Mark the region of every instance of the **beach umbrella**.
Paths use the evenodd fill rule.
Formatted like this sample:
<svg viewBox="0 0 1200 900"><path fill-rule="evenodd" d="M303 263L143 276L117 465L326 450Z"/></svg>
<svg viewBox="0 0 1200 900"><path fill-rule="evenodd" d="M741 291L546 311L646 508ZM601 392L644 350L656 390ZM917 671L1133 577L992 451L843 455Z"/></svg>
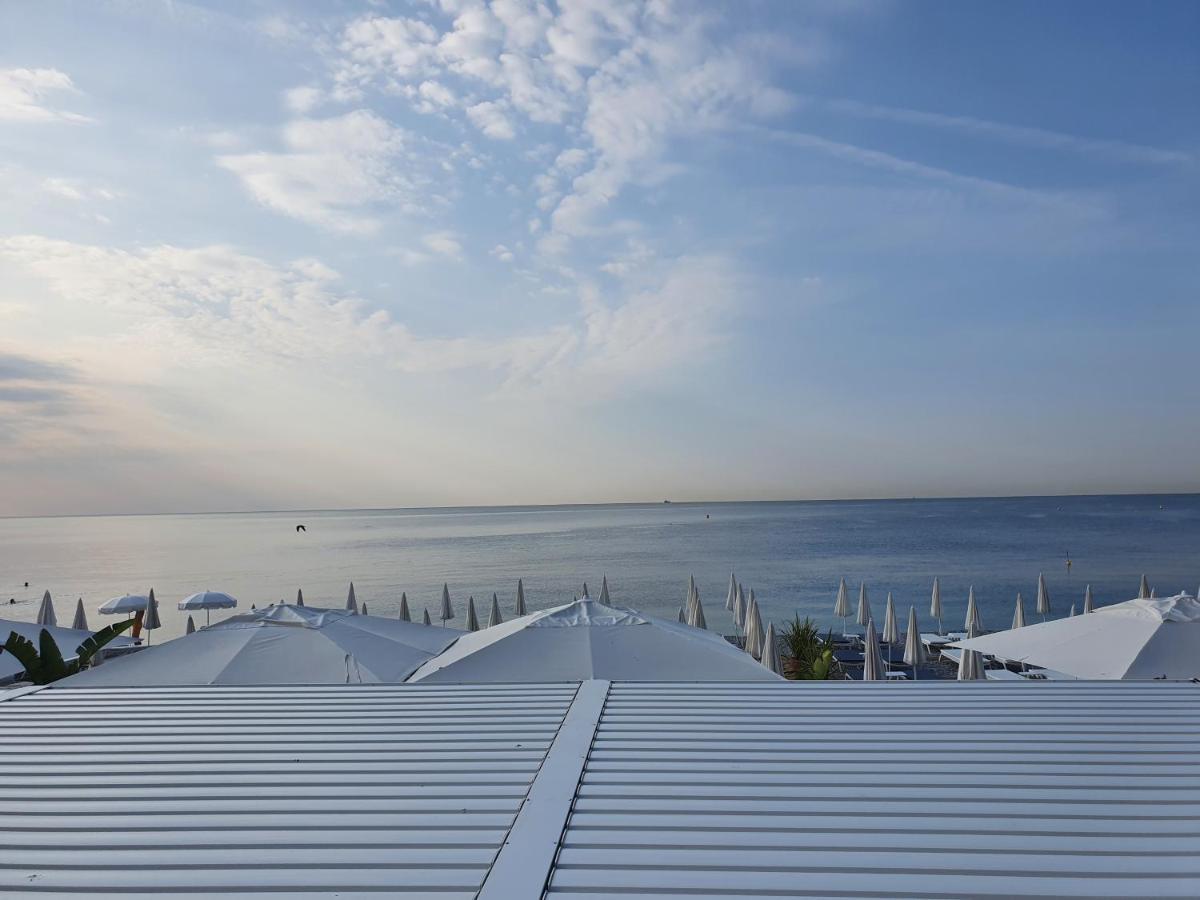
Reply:
<svg viewBox="0 0 1200 900"><path fill-rule="evenodd" d="M939 635L943 633L942 618L943 613L939 578L935 577L932 590L930 614L938 623L938 631Z"/></svg>
<svg viewBox="0 0 1200 900"><path fill-rule="evenodd" d="M423 608L423 620L422 624L427 626L431 625L431 619L427 607Z"/></svg>
<svg viewBox="0 0 1200 900"><path fill-rule="evenodd" d="M1016 603L1011 628L1014 629L1026 626L1022 594L1018 592L1016 598Z"/></svg>
<svg viewBox="0 0 1200 900"><path fill-rule="evenodd" d="M725 605L725 608L729 611L733 611L734 607L734 602L737 589L736 576L732 571Z"/></svg>
<svg viewBox="0 0 1200 900"><path fill-rule="evenodd" d="M1085 591L1083 607L1083 614L1094 613L1093 600L1093 594L1089 583L1085 588Z"/></svg>
<svg viewBox="0 0 1200 900"><path fill-rule="evenodd" d="M77 604L72 625L73 629L86 631L90 630L88 624L82 598L78 598Z"/></svg>
<svg viewBox="0 0 1200 900"><path fill-rule="evenodd" d="M1051 612L1051 606L1050 597L1043 574L1039 573L1037 590L1036 609L1037 613L1042 616L1043 622L1046 620L1046 616Z"/></svg>
<svg viewBox="0 0 1200 900"><path fill-rule="evenodd" d="M969 588L968 605L964 627L969 631L973 628L981 632L983 627L979 610L972 584Z"/></svg>
<svg viewBox="0 0 1200 900"><path fill-rule="evenodd" d="M187 621L185 629L185 634L188 635L194 634L196 630L194 620L192 616L193 615L189 615Z"/></svg>
<svg viewBox="0 0 1200 900"><path fill-rule="evenodd" d="M765 632L761 663L770 671L776 674L782 675L782 667L773 622L768 622Z"/></svg>
<svg viewBox="0 0 1200 900"><path fill-rule="evenodd" d="M885 669L880 651L877 633L874 624L873 620L868 620L864 640L864 662L863 681L884 680Z"/></svg>
<svg viewBox="0 0 1200 900"><path fill-rule="evenodd" d="M460 635L451 647L423 665L408 680L453 683L567 682L588 679L695 682L778 681L777 676L719 635L622 607L608 606L586 598L505 622L497 627Z"/></svg>
<svg viewBox="0 0 1200 900"><path fill-rule="evenodd" d="M677 619L680 624L687 624L686 615L685 610L683 604L679 607Z"/></svg>
<svg viewBox="0 0 1200 900"><path fill-rule="evenodd" d="M36 618L36 623L40 625L49 626L57 626L57 619L50 592L47 589L44 593Z"/></svg>
<svg viewBox="0 0 1200 900"><path fill-rule="evenodd" d="M398 617L402 621L411 621L409 606L405 592L402 592Z"/></svg>
<svg viewBox="0 0 1200 900"><path fill-rule="evenodd" d="M352 612L357 612L358 609L353 582L350 582L345 608Z"/></svg>
<svg viewBox="0 0 1200 900"><path fill-rule="evenodd" d="M1151 587L1150 594L1148 599L1155 599L1156 597L1156 589L1155 587Z"/></svg>
<svg viewBox="0 0 1200 900"><path fill-rule="evenodd" d="M209 621L210 609L223 609L236 607L237 600L227 593L206 590L206 591L193 594L178 603L177 608L182 611L192 611L202 609L206 611L206 625Z"/></svg>
<svg viewBox="0 0 1200 900"><path fill-rule="evenodd" d="M441 600L441 613L440 617L444 628L446 621L455 617L448 590L448 584L444 582Z"/></svg>
<svg viewBox="0 0 1200 900"><path fill-rule="evenodd" d="M502 618L497 595L494 591L493 595L487 625L487 627L493 627L502 623Z"/></svg>
<svg viewBox="0 0 1200 900"><path fill-rule="evenodd" d="M582 599L591 599L589 593L588 587L585 581L582 586Z"/></svg>
<svg viewBox="0 0 1200 900"><path fill-rule="evenodd" d="M892 594L888 591L886 603L884 627L880 637L882 642L888 645L888 666L891 666L892 646L900 640L900 634Z"/></svg>
<svg viewBox="0 0 1200 900"><path fill-rule="evenodd" d="M297 594L296 605L301 607L305 606L302 591L302 589L298 589Z"/></svg>
<svg viewBox="0 0 1200 900"><path fill-rule="evenodd" d="M860 589L856 620L859 625L865 628L871 620L872 616L865 582L860 582Z"/></svg>
<svg viewBox="0 0 1200 900"><path fill-rule="evenodd" d="M695 627L703 629L707 629L706 620L699 594L698 589L693 589L693 612L691 624Z"/></svg>
<svg viewBox="0 0 1200 900"><path fill-rule="evenodd" d="M745 597L743 589L739 582L735 594L733 614L735 629L744 633L745 623Z"/></svg>
<svg viewBox="0 0 1200 900"><path fill-rule="evenodd" d="M956 680L980 680L985 678L982 657L978 651L971 649L964 649L960 657Z"/></svg>
<svg viewBox="0 0 1200 900"><path fill-rule="evenodd" d="M696 593L696 585L694 577L694 574L689 574L686 598L689 606L689 617L691 614L691 606L694 602Z"/></svg>
<svg viewBox="0 0 1200 900"><path fill-rule="evenodd" d="M527 615L526 603L523 587L523 580L519 578L515 606L515 613L517 617Z"/></svg>
<svg viewBox="0 0 1200 900"><path fill-rule="evenodd" d="M924 646L921 641L915 606L910 606L908 617L903 660L911 667L913 680L917 679L917 667L927 661Z"/></svg>
<svg viewBox="0 0 1200 900"><path fill-rule="evenodd" d="M473 600L473 596L469 596L468 602L466 622L466 629L471 632L479 631L479 624Z"/></svg>
<svg viewBox="0 0 1200 900"><path fill-rule="evenodd" d="M92 637L92 631L66 628L59 626L47 626L25 621L0 620L0 644L7 640L10 633L15 633L32 642L35 647L39 646L40 636L43 631L47 632L66 662L77 658L77 648L85 641ZM11 681L24 672L23 666L11 653L3 652L0 656L0 681ZM134 646L131 638L125 635L120 635L108 644L106 648L121 648ZM731 645L730 649L741 658L745 655Z"/></svg>
<svg viewBox="0 0 1200 900"><path fill-rule="evenodd" d="M368 613L367 607L367 603L364 601L361 606L359 611L361 615L367 615Z"/></svg>
<svg viewBox="0 0 1200 900"><path fill-rule="evenodd" d="M602 586L599 601L606 605L610 603L610 598L606 575L602 575Z"/></svg>
<svg viewBox="0 0 1200 900"><path fill-rule="evenodd" d="M1138 596L1139 599L1148 599L1151 595L1151 591L1145 574L1142 574L1140 582Z"/></svg>
<svg viewBox="0 0 1200 900"><path fill-rule="evenodd" d="M844 578L841 578L839 585L834 610L834 616L843 618L843 634L847 629L847 620L851 613L848 598L847 586Z"/></svg>
<svg viewBox="0 0 1200 900"><path fill-rule="evenodd" d="M161 625L161 621L158 610L158 603L155 597L153 589L151 589L148 596L148 601L142 623L142 627L146 629L147 633L147 641L149 644L149 632L158 629Z"/></svg>
<svg viewBox="0 0 1200 900"><path fill-rule="evenodd" d="M349 610L308 608L287 604L274 605L231 617L187 636L107 661L101 668L84 673L80 685L219 684L223 685L389 683L402 682L422 664L451 645L461 634L449 629L433 629L387 617L356 614Z"/></svg>
<svg viewBox="0 0 1200 900"><path fill-rule="evenodd" d="M1073 602L1070 607L1068 617L1071 618L1075 616L1076 612L1075 604Z"/></svg>
<svg viewBox="0 0 1200 900"><path fill-rule="evenodd" d="M752 588L749 593L749 597L746 602L745 611L744 650L757 659L759 655L758 649L759 643L758 636L755 630L755 616L756 600Z"/></svg>
<svg viewBox="0 0 1200 900"><path fill-rule="evenodd" d="M759 606L757 603L753 589L751 589L750 596L750 606L752 613L753 621L754 643L754 654L756 658L760 658L762 653L765 635L763 623Z"/></svg>

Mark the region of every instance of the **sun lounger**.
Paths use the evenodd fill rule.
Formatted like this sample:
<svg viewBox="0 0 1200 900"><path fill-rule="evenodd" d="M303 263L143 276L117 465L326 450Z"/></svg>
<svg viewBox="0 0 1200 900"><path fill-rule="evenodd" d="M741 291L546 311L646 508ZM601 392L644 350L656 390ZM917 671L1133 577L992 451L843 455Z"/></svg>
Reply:
<svg viewBox="0 0 1200 900"><path fill-rule="evenodd" d="M961 649L951 648L946 648L941 651L941 658L955 665L958 665L963 652Z"/></svg>
<svg viewBox="0 0 1200 900"><path fill-rule="evenodd" d="M998 669L986 669L984 673L987 680L1004 681L1023 680L1022 676L1005 668Z"/></svg>

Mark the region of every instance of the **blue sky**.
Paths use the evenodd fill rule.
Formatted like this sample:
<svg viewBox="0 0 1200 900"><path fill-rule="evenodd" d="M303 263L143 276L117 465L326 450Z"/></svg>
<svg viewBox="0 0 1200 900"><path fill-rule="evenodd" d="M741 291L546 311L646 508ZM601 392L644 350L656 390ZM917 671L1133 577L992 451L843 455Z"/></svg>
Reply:
<svg viewBox="0 0 1200 900"><path fill-rule="evenodd" d="M1001 494L1200 489L1198 349L1200 10L1194 3L604 2L168 3L134 0L80 4L48 1L0 8L0 435L0 514L591 501Z"/></svg>

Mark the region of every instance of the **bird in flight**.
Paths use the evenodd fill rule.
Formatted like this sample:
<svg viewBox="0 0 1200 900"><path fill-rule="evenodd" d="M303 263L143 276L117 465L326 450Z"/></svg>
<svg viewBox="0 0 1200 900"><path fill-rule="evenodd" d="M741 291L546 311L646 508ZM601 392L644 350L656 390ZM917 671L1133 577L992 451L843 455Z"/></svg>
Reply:
<svg viewBox="0 0 1200 900"><path fill-rule="evenodd" d="M296 532L306 532L306 526L302 524L298 524L296 527Z"/></svg>

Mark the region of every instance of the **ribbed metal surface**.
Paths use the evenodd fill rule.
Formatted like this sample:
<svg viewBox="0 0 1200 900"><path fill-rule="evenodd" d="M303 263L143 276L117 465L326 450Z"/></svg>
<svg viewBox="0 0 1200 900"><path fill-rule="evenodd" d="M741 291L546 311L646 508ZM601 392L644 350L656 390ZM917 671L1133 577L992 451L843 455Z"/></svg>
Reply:
<svg viewBox="0 0 1200 900"><path fill-rule="evenodd" d="M611 688L550 883L550 894L649 898L791 896L887 897L1044 896L1109 897L1200 896L1200 687L1186 683L943 683L901 685L852 683L715 686L613 684Z"/></svg>
<svg viewBox="0 0 1200 900"><path fill-rule="evenodd" d="M40 896L167 896L235 898L252 894L310 897L380 895L474 897L575 695L576 686L346 686L321 687L44 689L0 704L0 895L36 890Z"/></svg>

